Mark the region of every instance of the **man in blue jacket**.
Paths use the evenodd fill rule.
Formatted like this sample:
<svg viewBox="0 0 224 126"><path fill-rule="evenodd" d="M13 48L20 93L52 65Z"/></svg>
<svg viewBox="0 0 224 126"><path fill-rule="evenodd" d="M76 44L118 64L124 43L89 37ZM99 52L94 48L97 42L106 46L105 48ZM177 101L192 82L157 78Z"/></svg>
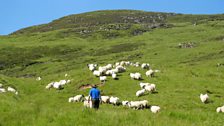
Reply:
<svg viewBox="0 0 224 126"><path fill-rule="evenodd" d="M100 95L100 91L98 90L96 85L93 85L91 91L90 89L89 96L91 97L92 105L93 108L98 109L99 107L100 100L101 96Z"/></svg>

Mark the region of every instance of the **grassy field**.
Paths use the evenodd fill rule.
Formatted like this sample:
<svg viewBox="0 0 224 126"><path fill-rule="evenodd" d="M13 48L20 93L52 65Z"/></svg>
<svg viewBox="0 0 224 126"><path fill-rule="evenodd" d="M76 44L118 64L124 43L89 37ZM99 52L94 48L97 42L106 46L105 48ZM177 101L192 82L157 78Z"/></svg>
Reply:
<svg viewBox="0 0 224 126"><path fill-rule="evenodd" d="M150 126L224 126L223 120L224 115L216 113L216 107L224 105L224 65L217 66L218 63L224 64L224 20L201 21L196 27L189 22L184 22L184 18L180 21L174 18L169 20L173 27L167 28L157 28L136 36L129 35L130 30L126 31L117 31L124 35L112 38L102 37L102 34L97 32L86 38L78 35L72 35L60 37L64 30L56 30L31 34L17 34L6 36L0 36L0 82L4 87L11 86L17 89L20 94L4 93L0 93L0 126L60 126L64 125L87 126L91 125L102 126L127 126ZM103 65L125 60L142 63L149 62L153 69L158 69L162 71L157 74L155 78L147 78L144 74L146 70L129 66L126 72L119 74L119 80L113 80L109 77L105 85L99 88L104 95L116 96L123 100L148 100L151 105L158 105L162 108L160 113L154 114L148 109L140 110L134 110L120 106L116 106L105 104L100 105L99 111L84 108L82 103L68 103L68 98L75 95L80 94L88 95L89 89L85 90L80 90L77 88L83 84L94 83L99 83L98 78L94 77L85 65L88 63L96 63ZM156 83L158 93L145 95L137 98L134 93L141 88L137 85L140 81L130 79L129 72L139 72L143 74L143 82ZM50 81L58 81L62 79L72 79L71 84L65 86L63 90L46 90L45 87ZM208 93L211 101L207 104L202 104L199 98L200 93ZM178 43L187 43L189 42L195 43L193 48L178 48ZM42 77L42 81L35 81L38 76ZM69 77L64 77L64 73L68 73Z"/></svg>

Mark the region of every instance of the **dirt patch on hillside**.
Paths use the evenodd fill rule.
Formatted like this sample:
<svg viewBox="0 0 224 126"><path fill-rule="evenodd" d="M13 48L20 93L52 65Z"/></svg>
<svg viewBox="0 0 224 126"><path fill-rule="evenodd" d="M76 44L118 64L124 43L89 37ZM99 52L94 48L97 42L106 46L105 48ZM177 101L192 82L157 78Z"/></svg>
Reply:
<svg viewBox="0 0 224 126"><path fill-rule="evenodd" d="M103 86L105 84L101 83L99 84L85 84L81 85L78 89L83 90L87 89L92 88L92 85L97 85L97 87Z"/></svg>

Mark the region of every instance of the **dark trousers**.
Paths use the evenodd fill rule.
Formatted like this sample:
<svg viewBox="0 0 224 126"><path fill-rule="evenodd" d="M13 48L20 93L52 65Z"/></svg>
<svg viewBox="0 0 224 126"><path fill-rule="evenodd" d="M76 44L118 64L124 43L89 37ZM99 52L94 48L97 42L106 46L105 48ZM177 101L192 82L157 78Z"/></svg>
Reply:
<svg viewBox="0 0 224 126"><path fill-rule="evenodd" d="M100 108L99 107L100 100L98 99L92 99L92 107L96 109Z"/></svg>

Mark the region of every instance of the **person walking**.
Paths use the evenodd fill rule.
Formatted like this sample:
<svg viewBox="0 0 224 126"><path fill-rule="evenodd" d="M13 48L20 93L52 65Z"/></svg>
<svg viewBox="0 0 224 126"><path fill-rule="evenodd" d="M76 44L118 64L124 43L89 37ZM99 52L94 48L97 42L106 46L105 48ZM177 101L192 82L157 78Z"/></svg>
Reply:
<svg viewBox="0 0 224 126"><path fill-rule="evenodd" d="M99 109L99 105L101 96L100 97L100 92L97 88L97 85L92 85L92 87L89 93L89 95L91 99L90 99L92 103L92 107L96 109Z"/></svg>

